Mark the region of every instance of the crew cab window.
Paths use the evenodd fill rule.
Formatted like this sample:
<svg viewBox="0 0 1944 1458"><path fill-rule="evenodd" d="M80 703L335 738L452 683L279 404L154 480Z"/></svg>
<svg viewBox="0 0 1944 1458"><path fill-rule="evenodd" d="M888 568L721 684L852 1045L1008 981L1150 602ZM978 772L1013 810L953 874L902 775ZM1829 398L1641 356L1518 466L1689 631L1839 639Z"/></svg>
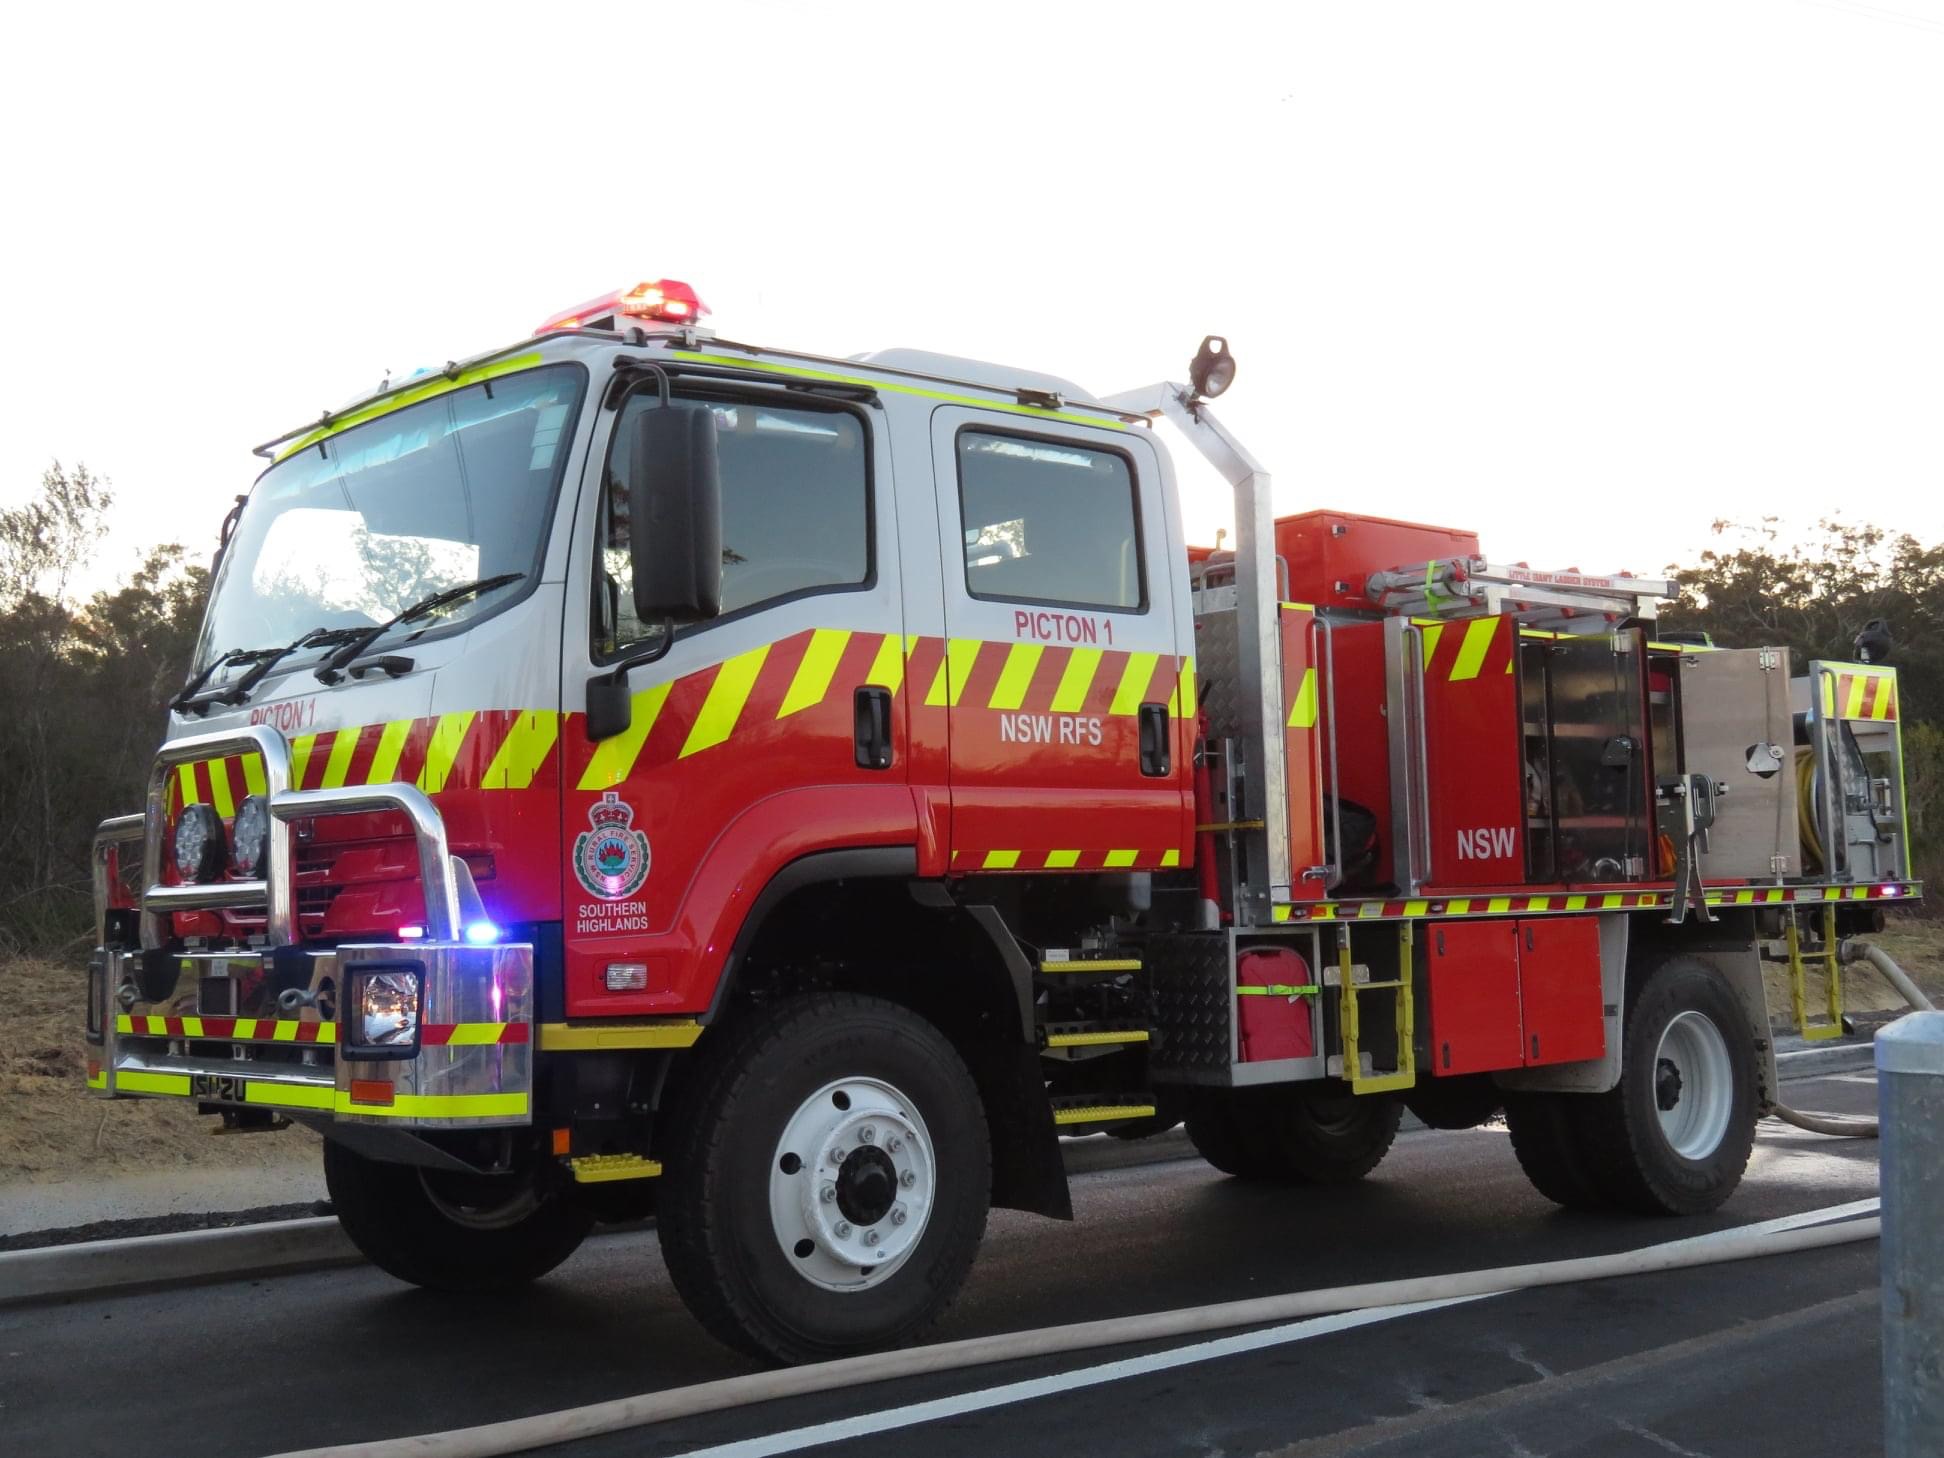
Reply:
<svg viewBox="0 0 1944 1458"><path fill-rule="evenodd" d="M722 498L722 612L724 616L804 593L862 587L872 580L868 445L863 423L846 410L805 408L744 401L708 403L716 424ZM596 605L597 647L609 654L662 631L660 623L641 623L633 607L627 486L633 417L660 404L651 389L624 402L607 464L600 539L602 573Z"/></svg>
<svg viewBox="0 0 1944 1458"><path fill-rule="evenodd" d="M1146 606L1134 477L1129 460L1118 452L1041 439L967 430L957 436L966 585L972 597L1138 611Z"/></svg>

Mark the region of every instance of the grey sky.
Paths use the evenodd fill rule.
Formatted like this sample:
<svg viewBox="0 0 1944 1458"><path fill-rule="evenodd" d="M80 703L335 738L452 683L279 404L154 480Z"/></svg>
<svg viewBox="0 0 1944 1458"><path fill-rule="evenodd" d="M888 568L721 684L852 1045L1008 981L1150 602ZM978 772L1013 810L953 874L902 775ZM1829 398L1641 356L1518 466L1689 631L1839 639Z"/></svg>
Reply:
<svg viewBox="0 0 1944 1458"><path fill-rule="evenodd" d="M1650 571L1705 546L1710 519L1778 513L1805 524L1828 510L1944 538L1944 272L1939 261L1944 5L1932 0L1730 0L1146 6L468 5L107 6L77 3L15 11L0 50L0 184L11 203L0 288L15 343L4 359L0 500L24 496L52 456L112 475L123 501L108 568L124 570L143 541L176 536L205 551L227 503L256 473L247 448L395 372L515 340L547 313L615 286L665 274L695 283L725 335L840 354L899 344L1015 362L1109 391L1180 372L1201 333L1227 332L1242 366L1222 412L1277 474L1280 510L1326 505L1477 527L1493 554L1543 565ZM1205 540L1227 515L1223 494L1187 470L1190 533Z"/></svg>

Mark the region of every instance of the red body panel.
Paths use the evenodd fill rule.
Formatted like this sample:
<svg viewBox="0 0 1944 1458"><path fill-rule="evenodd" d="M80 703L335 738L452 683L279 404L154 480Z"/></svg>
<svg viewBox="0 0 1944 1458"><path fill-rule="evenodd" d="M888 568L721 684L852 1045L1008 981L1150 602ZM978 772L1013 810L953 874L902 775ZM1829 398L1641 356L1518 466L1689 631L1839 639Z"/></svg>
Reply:
<svg viewBox="0 0 1944 1458"><path fill-rule="evenodd" d="M1519 1067L1522 1053L1520 984L1516 927L1510 920L1456 922L1426 930L1431 1058L1433 1075L1446 1076Z"/></svg>
<svg viewBox="0 0 1944 1458"><path fill-rule="evenodd" d="M1534 1065L1598 1058L1606 1051L1598 921L1592 917L1526 919L1519 922L1520 985L1525 1064Z"/></svg>
<svg viewBox="0 0 1944 1458"><path fill-rule="evenodd" d="M1518 683L1512 665L1517 623L1507 617L1474 619L1424 627L1424 685L1431 853L1427 888L1515 885L1525 880L1524 825L1524 770L1520 752Z"/></svg>
<svg viewBox="0 0 1944 1458"><path fill-rule="evenodd" d="M1478 535L1467 531L1334 511L1315 511L1278 518L1275 523L1276 551L1288 565L1290 596L1296 601L1317 605L1367 609L1377 605L1365 593L1366 578L1374 572L1420 565L1434 559L1476 555L1479 551Z"/></svg>

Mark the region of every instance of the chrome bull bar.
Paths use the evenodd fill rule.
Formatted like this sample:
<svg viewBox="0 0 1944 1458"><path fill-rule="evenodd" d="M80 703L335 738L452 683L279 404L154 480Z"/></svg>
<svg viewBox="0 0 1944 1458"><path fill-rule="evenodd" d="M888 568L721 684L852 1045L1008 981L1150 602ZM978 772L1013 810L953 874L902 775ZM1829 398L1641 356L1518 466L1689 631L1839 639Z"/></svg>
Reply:
<svg viewBox="0 0 1944 1458"><path fill-rule="evenodd" d="M434 942L456 941L460 931L462 886L470 890L470 873L450 855L443 819L425 792L403 782L305 791L292 789L288 741L279 731L261 724L172 740L160 747L150 773L144 812L103 822L95 837L93 863L98 942L106 945L110 848L139 838L143 844L140 940L145 949L166 943L160 917L170 912L265 907L265 942L272 947L293 946L300 940L293 883L292 822L326 816L393 811L402 812L413 826L425 905L425 938ZM169 776L185 764L242 753L260 756L270 816L262 878L167 885L163 881Z"/></svg>

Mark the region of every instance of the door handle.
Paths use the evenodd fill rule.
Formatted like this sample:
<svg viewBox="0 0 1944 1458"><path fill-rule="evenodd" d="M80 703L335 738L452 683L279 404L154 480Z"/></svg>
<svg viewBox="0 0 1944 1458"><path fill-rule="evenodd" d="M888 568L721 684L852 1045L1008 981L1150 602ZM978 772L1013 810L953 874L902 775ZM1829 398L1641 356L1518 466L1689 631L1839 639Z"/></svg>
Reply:
<svg viewBox="0 0 1944 1458"><path fill-rule="evenodd" d="M854 695L854 740L855 762L860 769L881 770L890 768L893 761L891 726L892 695L887 687L869 685L857 688Z"/></svg>
<svg viewBox="0 0 1944 1458"><path fill-rule="evenodd" d="M1166 703L1142 703L1138 710L1141 775L1149 777L1167 777L1171 771L1171 755L1168 710Z"/></svg>

